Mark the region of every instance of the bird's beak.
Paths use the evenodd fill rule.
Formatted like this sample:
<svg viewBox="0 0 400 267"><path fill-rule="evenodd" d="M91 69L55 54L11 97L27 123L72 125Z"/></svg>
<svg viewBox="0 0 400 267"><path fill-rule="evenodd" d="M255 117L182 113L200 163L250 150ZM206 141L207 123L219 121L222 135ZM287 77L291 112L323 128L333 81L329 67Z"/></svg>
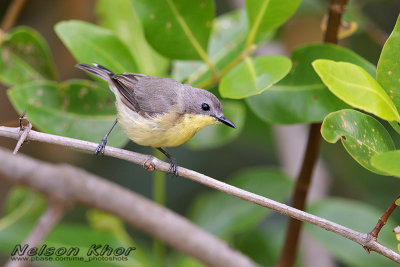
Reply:
<svg viewBox="0 0 400 267"><path fill-rule="evenodd" d="M233 128L236 128L235 124L231 121L225 117L223 116L219 116L221 117L215 117L218 121L224 124Z"/></svg>

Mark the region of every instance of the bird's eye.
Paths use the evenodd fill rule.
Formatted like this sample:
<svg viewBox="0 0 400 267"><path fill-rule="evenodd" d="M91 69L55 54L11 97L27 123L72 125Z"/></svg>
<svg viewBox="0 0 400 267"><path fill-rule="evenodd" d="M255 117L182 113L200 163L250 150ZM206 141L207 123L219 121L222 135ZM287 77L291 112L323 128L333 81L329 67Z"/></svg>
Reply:
<svg viewBox="0 0 400 267"><path fill-rule="evenodd" d="M210 109L209 105L206 103L202 103L201 108L203 109L201 110L208 111Z"/></svg>

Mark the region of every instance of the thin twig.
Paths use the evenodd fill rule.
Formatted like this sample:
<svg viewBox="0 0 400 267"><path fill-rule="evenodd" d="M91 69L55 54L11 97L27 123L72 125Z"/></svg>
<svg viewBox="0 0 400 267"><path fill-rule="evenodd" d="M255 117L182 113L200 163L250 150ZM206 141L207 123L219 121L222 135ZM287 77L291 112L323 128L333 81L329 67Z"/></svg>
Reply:
<svg viewBox="0 0 400 267"><path fill-rule="evenodd" d="M30 234L26 240L22 243L23 245L28 244L30 248L39 246L44 240L49 233L54 227L58 223L65 211L65 207L62 202L54 201L50 201L46 211L43 213L35 227ZM29 260L19 261L15 261L9 260L5 267L23 267L29 265Z"/></svg>
<svg viewBox="0 0 400 267"><path fill-rule="evenodd" d="M19 120L20 128L20 132L22 131L21 137L19 139L15 148L13 152L14 155L17 154L17 153L26 139L29 133L32 128L32 125L28 119L24 117L25 115L25 111L24 111ZM22 122L24 121L28 124L24 126Z"/></svg>
<svg viewBox="0 0 400 267"><path fill-rule="evenodd" d="M385 212L379 219L373 230L369 233L369 237L375 240L377 240L378 235L383 226L386 224L389 218L397 206L396 202L399 198L400 200L400 195L398 195L393 201L386 211Z"/></svg>
<svg viewBox="0 0 400 267"><path fill-rule="evenodd" d="M281 203L244 190L230 185L202 174L179 166L179 176L183 177L244 200L270 209L291 217L314 225L342 236L353 241L394 261L400 263L400 255L396 253L374 240L367 240L367 233L361 233L317 216L302 211ZM91 188L87 193L74 196L76 200L80 198L80 202L87 203L92 197L99 201L95 206L104 210L104 205L110 205L106 201L119 199L126 203L123 208L120 207L116 210L112 210L110 206L106 211L114 214L128 221L127 216L133 217L139 220L140 216L132 212L126 212L125 206L129 207L135 201L125 201L126 199L121 196L121 192L111 192L114 190L109 190L103 194L110 196L103 200L98 194L99 184L91 184ZM140 165L149 164L156 170L167 172L170 164L162 161L151 156L112 147L106 147L105 155L129 161ZM31 130L26 140L45 142L92 152L96 149L97 144L90 142L38 132ZM64 187L61 188L58 183L51 185L45 177L43 182L39 184L37 180L42 178L36 172L34 177L30 169L29 172L23 177L30 187L35 188L41 191L46 190L47 194L62 196L60 190L71 186L73 190L78 189L73 186L85 188L82 183L87 178L81 177L75 182L68 179L63 180ZM15 128L0 126L0 136L11 138L18 140L19 136L18 132L20 128ZM5 155L0 155L2 159L2 164L0 164L0 171L10 175L17 175L10 164L17 164L11 160L6 161ZM17 166L23 171L23 164ZM152 209L143 208L146 212ZM108 186L115 186L109 182ZM163 231L163 229L157 229L157 231ZM162 228L169 225L166 223ZM119 202L115 205L120 205Z"/></svg>
<svg viewBox="0 0 400 267"><path fill-rule="evenodd" d="M9 31L14 25L22 9L26 2L26 0L13 0L9 7L8 8L2 22L1 27L2 31L5 32Z"/></svg>

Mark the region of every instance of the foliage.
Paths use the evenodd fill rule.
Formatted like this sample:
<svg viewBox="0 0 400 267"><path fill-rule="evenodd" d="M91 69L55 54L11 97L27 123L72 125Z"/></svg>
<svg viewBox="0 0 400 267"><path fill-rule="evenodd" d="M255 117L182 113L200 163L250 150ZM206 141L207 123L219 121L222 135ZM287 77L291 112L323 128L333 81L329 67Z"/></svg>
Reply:
<svg viewBox="0 0 400 267"><path fill-rule="evenodd" d="M398 112L399 104L396 87L400 82L400 68L393 61L392 57L399 55L400 39L400 15L395 27L383 49L379 61L376 80L365 70L360 66L351 63L317 59L312 64L315 70L329 90L348 104L373 114L384 120L388 121L399 134L400 116ZM396 152L387 152L395 149L392 139L381 124L368 115L357 112L345 111L333 113L326 117L322 128L322 132L325 139L330 142L336 142L342 136L342 141L348 152L364 167L372 171L382 174L389 174L400 177L397 171ZM373 163L370 161L374 158Z"/></svg>
<svg viewBox="0 0 400 267"><path fill-rule="evenodd" d="M310 213L323 217L360 232L370 232L370 227L375 224L377 219L381 216L382 212L366 204L361 202L338 198L327 198L311 205L308 209ZM346 266L397 266L397 264L374 253L368 254L357 244L315 226L307 225L307 231L319 244L323 246ZM381 243L391 248L395 248L396 242L391 230L381 232L379 239ZM389 221L388 229L394 229L395 225ZM363 224L356 223L358 220L363 222Z"/></svg>

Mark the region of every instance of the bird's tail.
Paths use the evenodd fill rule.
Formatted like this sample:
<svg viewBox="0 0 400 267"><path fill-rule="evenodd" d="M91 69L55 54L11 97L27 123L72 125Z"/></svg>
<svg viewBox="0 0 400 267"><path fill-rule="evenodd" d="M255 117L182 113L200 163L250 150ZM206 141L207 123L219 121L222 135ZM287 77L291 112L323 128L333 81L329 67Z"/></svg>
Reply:
<svg viewBox="0 0 400 267"><path fill-rule="evenodd" d="M106 82L110 82L110 76L114 74L113 72L106 68L98 64L92 62L93 66L87 64L79 63L74 66L76 67L87 72L92 74L106 81Z"/></svg>

